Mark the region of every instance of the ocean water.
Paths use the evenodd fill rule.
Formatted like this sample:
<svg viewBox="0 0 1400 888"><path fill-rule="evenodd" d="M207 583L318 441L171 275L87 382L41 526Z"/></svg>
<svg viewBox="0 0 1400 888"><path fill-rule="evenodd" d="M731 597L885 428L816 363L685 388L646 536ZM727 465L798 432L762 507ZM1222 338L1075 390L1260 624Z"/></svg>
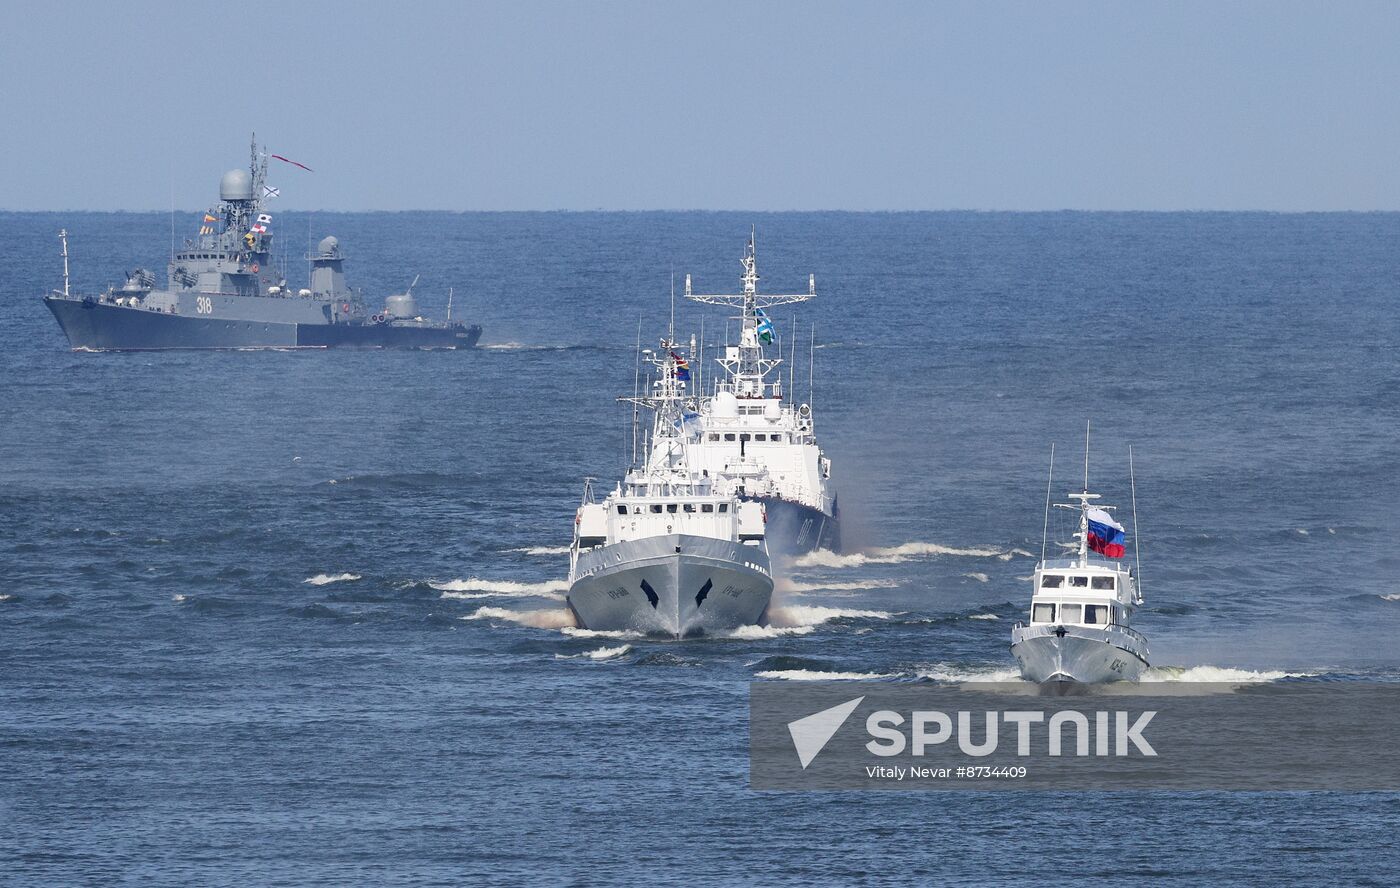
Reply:
<svg viewBox="0 0 1400 888"><path fill-rule="evenodd" d="M1008 630L1026 610L1053 441L1058 493L1082 478L1084 422L1092 420L1091 485L1128 507L1128 444L1134 446L1146 606L1137 619L1164 680L1399 681L1400 371L1394 306L1400 301L1400 214L279 214L290 281L303 281L305 241L336 233L352 258L348 271L372 302L422 273L416 294L427 310L482 322L486 347L470 353L281 352L72 354L38 297L61 282L56 229L69 228L75 287L101 288L138 264L164 271L171 219L147 214L0 214L0 762L0 882L8 884L861 884L1316 882L1395 884L1400 798L1385 794L758 794L747 789L747 682L847 677L930 682L1014 676ZM849 551L811 555L785 568L774 627L679 643L570 629L561 602L571 519L586 476L615 480L624 465L628 415L613 399L631 390L635 341L663 333L673 272L707 291L734 289L749 225L757 225L762 291L801 291L815 272L818 300L774 313L836 471ZM724 312L678 302L678 329L723 341Z"/></svg>

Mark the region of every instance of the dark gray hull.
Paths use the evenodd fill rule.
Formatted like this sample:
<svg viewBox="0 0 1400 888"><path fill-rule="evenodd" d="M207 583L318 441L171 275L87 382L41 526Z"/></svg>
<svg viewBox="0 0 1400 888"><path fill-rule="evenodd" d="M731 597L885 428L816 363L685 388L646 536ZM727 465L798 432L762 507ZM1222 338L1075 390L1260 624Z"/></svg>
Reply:
<svg viewBox="0 0 1400 888"><path fill-rule="evenodd" d="M474 347L482 332L479 326L403 326L392 324L309 324L188 316L121 307L90 300L65 299L51 296L44 298L74 350L246 349L251 348L350 348L445 349Z"/></svg>
<svg viewBox="0 0 1400 888"><path fill-rule="evenodd" d="M788 555L801 555L820 548L836 551L841 551L839 508L834 508L831 515L806 505L776 498L756 498L766 509L767 522L766 537L771 551Z"/></svg>

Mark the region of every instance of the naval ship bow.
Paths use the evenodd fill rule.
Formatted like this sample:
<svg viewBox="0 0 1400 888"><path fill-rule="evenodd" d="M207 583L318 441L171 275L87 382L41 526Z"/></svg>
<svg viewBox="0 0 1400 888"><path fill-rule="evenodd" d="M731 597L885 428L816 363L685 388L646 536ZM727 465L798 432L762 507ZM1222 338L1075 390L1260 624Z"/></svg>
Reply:
<svg viewBox="0 0 1400 888"><path fill-rule="evenodd" d="M690 362L668 332L657 350L642 353L654 374L647 394L618 399L634 406L632 467L602 503L593 501L591 484L585 483L584 500L577 513L570 555L568 605L580 627L592 630L629 631L678 637L731 631L741 626L766 623L773 586L762 505L741 500L728 482L693 468L691 457L698 430L697 415L689 409ZM638 410L652 410L653 419L639 459L637 439Z"/></svg>

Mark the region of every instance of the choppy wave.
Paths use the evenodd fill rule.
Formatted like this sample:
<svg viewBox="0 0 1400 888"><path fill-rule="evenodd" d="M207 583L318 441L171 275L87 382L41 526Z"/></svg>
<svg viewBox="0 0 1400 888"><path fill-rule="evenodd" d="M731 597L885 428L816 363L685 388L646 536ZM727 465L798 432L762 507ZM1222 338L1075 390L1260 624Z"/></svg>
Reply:
<svg viewBox="0 0 1400 888"><path fill-rule="evenodd" d="M1192 682L1215 683L1264 683L1277 681L1287 678L1303 678L1314 674L1305 672L1288 672L1280 670L1253 670L1204 665L1189 667L1152 667L1144 672L1140 680L1144 682Z"/></svg>
<svg viewBox="0 0 1400 888"><path fill-rule="evenodd" d="M898 586L897 581L888 579L874 579L848 582L828 581L800 582L778 577L774 590L780 594L785 593L801 594L811 592L827 592L860 591L883 588L894 588Z"/></svg>
<svg viewBox="0 0 1400 888"><path fill-rule="evenodd" d="M566 555L570 552L570 546L538 546L514 548L507 551L533 556L542 557Z"/></svg>
<svg viewBox="0 0 1400 888"><path fill-rule="evenodd" d="M615 658L627 654L631 649L630 645L624 644L616 647L604 647L574 655L555 654L555 659L578 659L582 658L594 660L605 660Z"/></svg>
<svg viewBox="0 0 1400 888"><path fill-rule="evenodd" d="M999 616L995 614L984 613L975 614L969 615L968 619L979 620L1000 620Z"/></svg>
<svg viewBox="0 0 1400 888"><path fill-rule="evenodd" d="M779 626L771 625L767 626L745 625L728 633L723 637L742 640L759 640L798 635L810 634L815 628L811 625Z"/></svg>
<svg viewBox="0 0 1400 888"><path fill-rule="evenodd" d="M788 605L773 608L770 614L770 622L775 627L813 627L837 619L888 619L893 615L889 612L804 605Z"/></svg>
<svg viewBox="0 0 1400 888"><path fill-rule="evenodd" d="M974 667L962 667L951 664L941 663L917 670L918 677L935 681L959 683L972 682L1021 682L1019 669L992 666Z"/></svg>
<svg viewBox="0 0 1400 888"><path fill-rule="evenodd" d="M11 594L0 594L0 602L11 600L14 596Z"/></svg>
<svg viewBox="0 0 1400 888"><path fill-rule="evenodd" d="M825 671L802 669L792 669L790 670L778 670L762 671L754 674L760 678L800 681L843 681L880 680L900 677L898 674Z"/></svg>
<svg viewBox="0 0 1400 888"><path fill-rule="evenodd" d="M962 575L963 577L974 580L978 582L985 583L989 582L989 578L988 574L980 572L973 572L971 573L966 573Z"/></svg>
<svg viewBox="0 0 1400 888"><path fill-rule="evenodd" d="M548 629L562 629L573 626L573 618L570 612L564 608L520 611L497 607L486 606L480 608L474 612L461 618L465 620L501 620L535 628Z"/></svg>
<svg viewBox="0 0 1400 888"><path fill-rule="evenodd" d="M1400 593L1393 593L1391 594L1384 594L1380 596L1381 599L1387 601L1400 601Z"/></svg>
<svg viewBox="0 0 1400 888"><path fill-rule="evenodd" d="M568 586L567 582L562 580L528 583L504 580L491 580L472 577L467 579L459 579L441 583L431 582L428 585L442 593L441 597L469 600L492 597L542 597L558 599L561 593L567 590Z"/></svg>
<svg viewBox="0 0 1400 888"><path fill-rule="evenodd" d="M1034 553L1018 548L1014 548L1006 552L997 555L998 560L1005 561L1009 561L1015 557L1035 557Z"/></svg>
<svg viewBox="0 0 1400 888"><path fill-rule="evenodd" d="M303 581L304 583L319 586L335 583L342 582L356 581L361 579L361 575L346 572L338 574L318 574Z"/></svg>
<svg viewBox="0 0 1400 888"><path fill-rule="evenodd" d="M999 549L980 547L953 547L927 542L911 542L892 547L875 547L861 552L841 554L822 549L816 550L798 557L792 563L797 567L849 568L872 564L896 564L915 559L940 555L970 557L995 557L1008 556L1022 550L1012 550L1008 553Z"/></svg>
<svg viewBox="0 0 1400 888"><path fill-rule="evenodd" d="M583 638L608 638L612 639L635 638L643 637L642 633L629 630L594 630L577 627L571 624L561 627L562 633L570 637Z"/></svg>

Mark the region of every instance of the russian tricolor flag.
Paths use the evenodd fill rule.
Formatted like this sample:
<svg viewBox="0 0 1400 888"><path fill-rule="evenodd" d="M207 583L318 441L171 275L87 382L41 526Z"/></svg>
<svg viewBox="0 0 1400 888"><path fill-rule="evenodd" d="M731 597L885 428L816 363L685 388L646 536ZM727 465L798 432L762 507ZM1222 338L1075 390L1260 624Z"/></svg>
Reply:
<svg viewBox="0 0 1400 888"><path fill-rule="evenodd" d="M1110 558L1122 558L1125 554L1125 529L1119 524L1103 509L1092 508L1087 511L1088 536L1087 541L1089 549Z"/></svg>

